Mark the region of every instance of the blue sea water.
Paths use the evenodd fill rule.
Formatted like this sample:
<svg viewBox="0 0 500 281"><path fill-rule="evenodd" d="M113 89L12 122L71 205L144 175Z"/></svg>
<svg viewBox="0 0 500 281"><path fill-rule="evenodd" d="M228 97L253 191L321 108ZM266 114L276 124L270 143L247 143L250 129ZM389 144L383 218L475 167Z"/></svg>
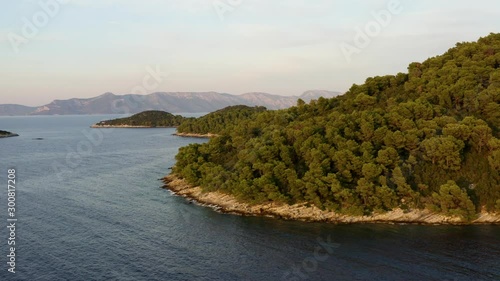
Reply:
<svg viewBox="0 0 500 281"><path fill-rule="evenodd" d="M161 188L160 178L169 173L169 168L175 164L175 155L180 147L205 140L171 136L175 129L116 129L110 130L90 129L89 125L111 116L36 116L30 117L0 117L0 129L19 133L20 137L0 139L0 280L304 280L500 280L500 226L434 226L371 224L345 225L293 222L266 218L244 217L216 213L210 209L192 204ZM8 272L9 232L7 228L7 169L16 168L16 274Z"/></svg>

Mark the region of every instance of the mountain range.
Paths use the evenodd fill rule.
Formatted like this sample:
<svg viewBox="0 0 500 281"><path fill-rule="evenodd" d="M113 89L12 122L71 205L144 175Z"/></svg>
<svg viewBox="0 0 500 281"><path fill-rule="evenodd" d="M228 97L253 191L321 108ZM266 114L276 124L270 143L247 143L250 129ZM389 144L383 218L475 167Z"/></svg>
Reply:
<svg viewBox="0 0 500 281"><path fill-rule="evenodd" d="M338 92L319 90L305 91L301 96L283 96L257 92L238 95L214 92L159 92L146 95L135 95L131 94L123 95L116 95L112 93L106 93L96 97L83 99L75 98L64 100L55 100L48 104L37 107L33 107L11 104L0 104L0 116L29 115L80 115L103 114L132 114L148 110L160 110L175 113L193 113L210 112L221 109L228 106L238 105L257 106L264 106L269 109L283 109L296 105L299 98L306 102L321 97L330 98L342 94Z"/></svg>

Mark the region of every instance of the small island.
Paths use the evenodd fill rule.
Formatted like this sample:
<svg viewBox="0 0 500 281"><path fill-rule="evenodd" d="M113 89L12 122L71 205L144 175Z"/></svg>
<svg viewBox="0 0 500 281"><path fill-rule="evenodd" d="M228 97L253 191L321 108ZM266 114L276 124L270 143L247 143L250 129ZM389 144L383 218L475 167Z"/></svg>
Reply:
<svg viewBox="0 0 500 281"><path fill-rule="evenodd" d="M129 117L102 121L98 123L91 126L93 128L175 128L179 126L185 118L179 115L174 115L170 113L162 111L157 111L154 110L150 111L146 111L133 115Z"/></svg>
<svg viewBox="0 0 500 281"><path fill-rule="evenodd" d="M20 135L13 133L6 131L0 130L0 138L15 137Z"/></svg>

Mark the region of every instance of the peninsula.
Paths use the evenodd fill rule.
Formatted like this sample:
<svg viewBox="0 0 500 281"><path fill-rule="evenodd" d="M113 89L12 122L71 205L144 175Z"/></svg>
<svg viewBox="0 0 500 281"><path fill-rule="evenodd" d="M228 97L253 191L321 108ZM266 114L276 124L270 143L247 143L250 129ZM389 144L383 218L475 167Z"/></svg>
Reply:
<svg viewBox="0 0 500 281"><path fill-rule="evenodd" d="M13 133L6 131L0 130L0 138L15 137L20 135Z"/></svg>
<svg viewBox="0 0 500 281"><path fill-rule="evenodd" d="M221 109L198 118L186 118L177 129L177 131L174 135L185 137L212 138L224 134L225 131L231 130L232 125L236 124L245 120L250 120L258 114L267 110L265 107L259 106L252 107L243 105L237 105L235 106L231 106Z"/></svg>
<svg viewBox="0 0 500 281"><path fill-rule="evenodd" d="M493 33L475 42L459 43L444 54L409 64L408 72L367 78L364 84L354 85L344 95L330 99L320 98L309 103L299 99L296 106L282 110L254 112L244 116L231 114L231 119L216 118L182 124L184 133L214 133L219 135L202 144L192 144L180 149L170 176L165 179L166 187L178 194L205 204L216 205L221 211L247 214L264 215L303 220L341 222L468 223L500 223L500 34Z"/></svg>

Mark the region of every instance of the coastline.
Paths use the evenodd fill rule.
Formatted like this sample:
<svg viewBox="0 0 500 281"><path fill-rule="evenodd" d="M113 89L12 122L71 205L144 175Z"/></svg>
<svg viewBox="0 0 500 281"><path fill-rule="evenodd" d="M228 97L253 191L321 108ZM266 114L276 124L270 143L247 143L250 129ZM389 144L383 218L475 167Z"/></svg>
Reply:
<svg viewBox="0 0 500 281"><path fill-rule="evenodd" d="M464 221L458 217L447 216L426 210L413 210L406 212L399 208L382 214L375 214L368 216L352 216L340 214L334 212L321 210L315 206L309 206L305 203L291 205L273 202L253 205L239 201L233 196L218 191L212 192L203 192L201 187L193 187L181 178L174 174L170 174L162 179L165 185L162 186L177 195L193 201L200 205L209 207L219 212L224 213L248 216L262 216L290 220L310 222L347 223L381 223L394 224L401 223L443 225L443 224L456 225L485 224L500 224L500 214L488 213L484 212L478 215L478 218L470 222Z"/></svg>
<svg viewBox="0 0 500 281"><path fill-rule="evenodd" d="M171 135L182 137L200 138L211 138L219 136L216 134L208 133L209 134L205 134L187 133L181 133L177 132Z"/></svg>

